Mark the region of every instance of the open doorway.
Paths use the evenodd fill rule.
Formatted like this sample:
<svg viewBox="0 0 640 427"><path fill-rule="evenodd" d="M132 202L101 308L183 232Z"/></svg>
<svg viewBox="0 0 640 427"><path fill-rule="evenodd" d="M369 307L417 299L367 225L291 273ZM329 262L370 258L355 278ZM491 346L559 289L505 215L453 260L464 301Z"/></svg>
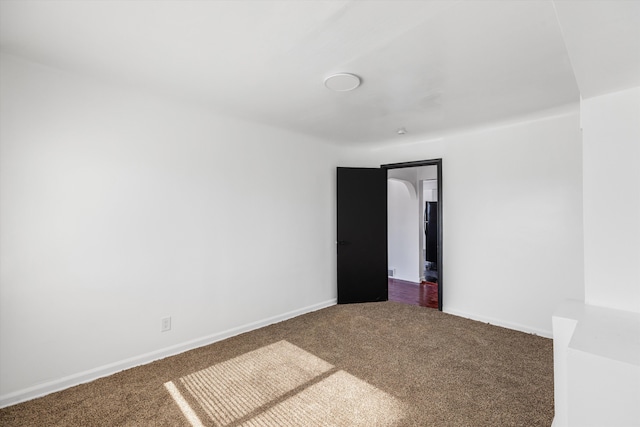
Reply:
<svg viewBox="0 0 640 427"><path fill-rule="evenodd" d="M420 205L423 209L422 221L422 228L420 232L422 253L421 260L422 273L421 282L433 283L437 284L439 280L438 261L438 228L439 220L438 211L437 178L419 181L419 183L422 188L422 198ZM427 166L427 168L432 168L435 166Z"/></svg>
<svg viewBox="0 0 640 427"><path fill-rule="evenodd" d="M382 166L387 169L388 254L388 296L390 300L442 310L442 250L441 201L442 183L441 160L406 163Z"/></svg>

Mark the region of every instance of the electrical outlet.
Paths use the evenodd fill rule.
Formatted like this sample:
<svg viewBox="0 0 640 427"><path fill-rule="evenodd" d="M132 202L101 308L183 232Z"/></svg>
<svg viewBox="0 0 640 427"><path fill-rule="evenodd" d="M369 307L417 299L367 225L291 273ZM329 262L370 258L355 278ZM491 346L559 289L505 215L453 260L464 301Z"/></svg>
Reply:
<svg viewBox="0 0 640 427"><path fill-rule="evenodd" d="M171 317L161 318L161 332L165 332L170 330L171 328Z"/></svg>

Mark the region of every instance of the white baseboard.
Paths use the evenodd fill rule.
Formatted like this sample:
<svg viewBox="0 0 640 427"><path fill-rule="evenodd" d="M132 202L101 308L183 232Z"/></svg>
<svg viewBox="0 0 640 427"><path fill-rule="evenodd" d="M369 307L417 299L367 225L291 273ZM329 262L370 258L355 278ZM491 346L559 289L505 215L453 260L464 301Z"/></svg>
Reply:
<svg viewBox="0 0 640 427"><path fill-rule="evenodd" d="M103 377L111 375L121 371L145 364L217 342L225 339L234 336L289 319L304 314L322 309L337 304L336 298L327 301L288 312L224 331L154 351L75 374L6 394L0 396L0 408L23 402Z"/></svg>
<svg viewBox="0 0 640 427"><path fill-rule="evenodd" d="M463 311L447 309L443 309L443 312L465 318L482 322L522 332L536 335L551 339L553 336L552 331L535 328L520 324L486 316L468 313Z"/></svg>

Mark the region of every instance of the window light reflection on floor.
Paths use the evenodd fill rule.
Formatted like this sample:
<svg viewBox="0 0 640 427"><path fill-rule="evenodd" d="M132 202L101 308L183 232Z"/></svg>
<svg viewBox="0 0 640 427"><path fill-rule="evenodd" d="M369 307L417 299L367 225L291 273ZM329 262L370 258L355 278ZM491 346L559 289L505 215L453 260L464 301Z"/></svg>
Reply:
<svg viewBox="0 0 640 427"><path fill-rule="evenodd" d="M206 425L223 426L322 426L327 425L342 426L390 426L396 424L404 412L404 405L395 398L346 372L338 370L332 365L286 341L280 341L165 384L166 388L193 427Z"/></svg>
<svg viewBox="0 0 640 427"><path fill-rule="evenodd" d="M187 402L172 381L163 384L176 403L182 412L185 417L190 423L192 427L204 427L201 421L195 412Z"/></svg>

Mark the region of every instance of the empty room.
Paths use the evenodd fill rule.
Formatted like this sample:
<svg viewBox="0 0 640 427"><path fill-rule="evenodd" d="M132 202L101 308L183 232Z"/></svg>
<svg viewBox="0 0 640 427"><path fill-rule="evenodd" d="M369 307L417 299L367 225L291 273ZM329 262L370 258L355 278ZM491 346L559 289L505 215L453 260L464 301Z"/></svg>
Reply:
<svg viewBox="0 0 640 427"><path fill-rule="evenodd" d="M7 426L483 426L640 427L640 146L640 0L477 0L307 0L0 0L0 425Z"/></svg>

